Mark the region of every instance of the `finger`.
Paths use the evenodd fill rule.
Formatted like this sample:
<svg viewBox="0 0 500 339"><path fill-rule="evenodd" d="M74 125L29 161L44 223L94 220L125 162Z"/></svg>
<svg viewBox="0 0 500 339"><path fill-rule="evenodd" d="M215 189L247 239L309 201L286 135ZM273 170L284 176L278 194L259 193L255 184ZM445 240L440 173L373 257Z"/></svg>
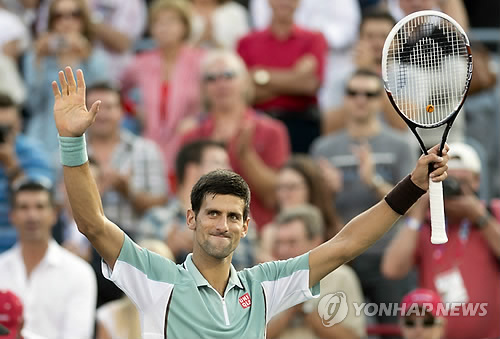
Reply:
<svg viewBox="0 0 500 339"><path fill-rule="evenodd" d="M76 93L76 83L72 69L69 66L65 68L65 73L68 84L68 92L71 93Z"/></svg>
<svg viewBox="0 0 500 339"><path fill-rule="evenodd" d="M432 177L432 181L435 182L439 182L443 181L448 177L447 172L446 172L442 173L442 174L438 176Z"/></svg>
<svg viewBox="0 0 500 339"><path fill-rule="evenodd" d="M445 166L438 168L434 170L430 173L430 177L434 177L439 176L448 170L448 166L445 165Z"/></svg>
<svg viewBox="0 0 500 339"><path fill-rule="evenodd" d="M95 119L95 117L97 114L99 110L99 105L100 107L101 101L99 100L95 102L94 102L91 107L90 111L92 119Z"/></svg>
<svg viewBox="0 0 500 339"><path fill-rule="evenodd" d="M57 99L61 97L61 93L59 89L58 85L56 81L53 81L52 84L52 88L55 99Z"/></svg>
<svg viewBox="0 0 500 339"><path fill-rule="evenodd" d="M81 93L84 95L85 95L86 89L86 85L85 83L83 71L80 69L78 69L76 74L77 76L77 85L78 85L77 89L77 93Z"/></svg>
<svg viewBox="0 0 500 339"><path fill-rule="evenodd" d="M61 90L62 96L67 95L68 95L68 84L67 84L65 76L63 71L59 71L59 73L58 74L61 87Z"/></svg>
<svg viewBox="0 0 500 339"><path fill-rule="evenodd" d="M431 153L427 155L422 155L419 161L423 164L426 165L427 165L430 163L435 163L439 166L444 160L444 158L439 156L435 153Z"/></svg>

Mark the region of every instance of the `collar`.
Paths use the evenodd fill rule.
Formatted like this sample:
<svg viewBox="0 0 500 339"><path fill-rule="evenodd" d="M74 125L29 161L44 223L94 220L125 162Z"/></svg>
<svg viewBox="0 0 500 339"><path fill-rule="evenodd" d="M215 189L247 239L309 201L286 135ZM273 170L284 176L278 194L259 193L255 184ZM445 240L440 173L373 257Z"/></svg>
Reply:
<svg viewBox="0 0 500 339"><path fill-rule="evenodd" d="M48 265L57 267L58 266L62 264L62 249L53 238L49 242L48 247L43 259L41 260L40 264L46 262ZM16 253L22 261L21 245L18 242L15 249Z"/></svg>
<svg viewBox="0 0 500 339"><path fill-rule="evenodd" d="M192 260L192 252L186 258L184 265L186 269L191 275L196 283L197 287L204 286L211 286L207 280L203 276L199 271L195 265ZM227 287L226 286L226 291L228 291L235 286L239 287L240 289L244 289L244 288L239 278L236 270L231 263L230 270L230 275Z"/></svg>
<svg viewBox="0 0 500 339"><path fill-rule="evenodd" d="M302 31L302 29L298 26L295 24L293 24L289 35L287 39L283 40L285 41L293 39L298 37ZM267 38L270 38L274 40L278 40L274 34L271 30L270 26L263 30L263 32Z"/></svg>

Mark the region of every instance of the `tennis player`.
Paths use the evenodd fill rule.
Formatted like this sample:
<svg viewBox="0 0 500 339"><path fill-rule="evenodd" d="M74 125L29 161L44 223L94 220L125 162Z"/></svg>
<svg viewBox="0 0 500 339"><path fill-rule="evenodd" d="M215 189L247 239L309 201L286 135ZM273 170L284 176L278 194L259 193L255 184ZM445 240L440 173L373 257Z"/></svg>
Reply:
<svg viewBox="0 0 500 339"><path fill-rule="evenodd" d="M52 83L55 98L54 115L59 135L60 151L65 183L72 209L79 231L85 235L103 258L103 274L125 292L136 305L140 313L142 331L144 339L177 338L265 338L267 322L276 314L319 294L319 281L333 270L360 254L382 236L400 216L404 214L428 189L428 163L435 163L431 177L435 182L446 179L447 146L441 158L437 154L437 146L433 148L428 156L422 156L411 174L403 180L380 202L348 223L335 237L306 254L284 261L270 262L237 272L231 264L232 255L242 237L246 236L249 223L250 192L247 184L239 175L227 170L214 171L202 177L192 189L191 198L192 208L187 211L187 224L194 232L193 251L181 266L139 247L104 215L98 190L88 166L84 133L94 120L101 102L95 102L88 111L85 102L85 84L82 70L77 71L78 86L70 67L59 73L60 89L56 81Z"/></svg>

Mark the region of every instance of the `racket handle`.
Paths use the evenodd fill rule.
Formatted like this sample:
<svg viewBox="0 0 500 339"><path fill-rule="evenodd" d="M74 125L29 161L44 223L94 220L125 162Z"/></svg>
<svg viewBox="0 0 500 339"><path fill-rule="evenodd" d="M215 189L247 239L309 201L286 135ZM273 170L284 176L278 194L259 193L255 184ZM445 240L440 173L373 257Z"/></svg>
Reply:
<svg viewBox="0 0 500 339"><path fill-rule="evenodd" d="M444 206L442 182L433 182L431 178L429 178L429 197L430 201L431 223L431 244L442 244L448 242L445 225Z"/></svg>

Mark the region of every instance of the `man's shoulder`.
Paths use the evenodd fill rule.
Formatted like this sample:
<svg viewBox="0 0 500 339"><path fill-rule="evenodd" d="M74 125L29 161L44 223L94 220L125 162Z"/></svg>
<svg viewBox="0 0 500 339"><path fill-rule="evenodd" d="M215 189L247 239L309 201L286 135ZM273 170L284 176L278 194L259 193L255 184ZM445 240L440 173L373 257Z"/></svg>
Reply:
<svg viewBox="0 0 500 339"><path fill-rule="evenodd" d="M12 265L10 264L15 263L17 254L18 252L16 249L16 245L13 247L0 254L0 267L3 267L7 265Z"/></svg>
<svg viewBox="0 0 500 339"><path fill-rule="evenodd" d="M58 246L58 254L60 257L60 259L64 265L65 269L72 272L78 276L91 274L94 275L94 272L90 264L85 260L59 245L55 245Z"/></svg>

